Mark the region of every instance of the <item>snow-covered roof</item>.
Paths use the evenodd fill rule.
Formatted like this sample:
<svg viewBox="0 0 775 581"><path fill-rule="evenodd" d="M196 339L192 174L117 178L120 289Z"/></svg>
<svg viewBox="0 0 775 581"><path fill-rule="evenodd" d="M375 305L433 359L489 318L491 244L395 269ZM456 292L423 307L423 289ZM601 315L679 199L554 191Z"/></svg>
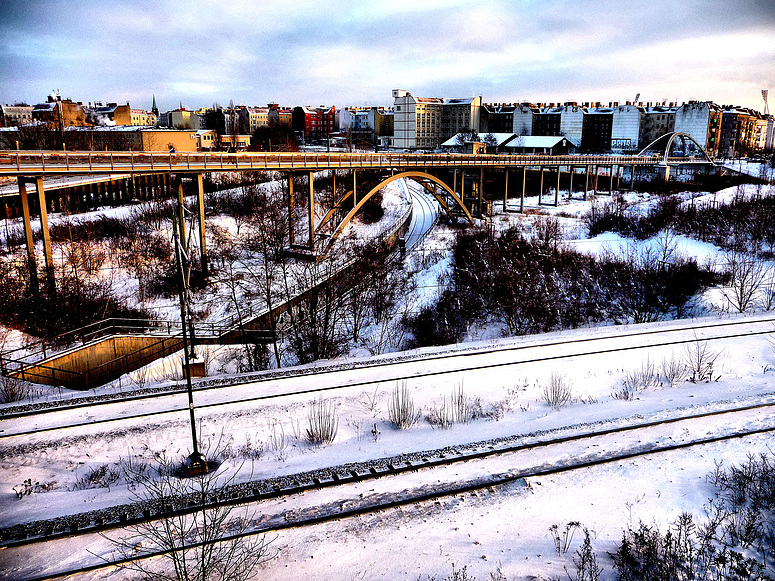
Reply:
<svg viewBox="0 0 775 581"><path fill-rule="evenodd" d="M495 139L498 147L515 137L515 133L478 133L478 139L474 140L466 138L463 143L470 143L475 141L480 142L484 142L487 136L492 135ZM458 133L440 145L443 147L453 147L459 145L458 138L459 135L470 136L470 133Z"/></svg>
<svg viewBox="0 0 775 581"><path fill-rule="evenodd" d="M505 145L505 147L518 148L551 148L567 138L563 136L519 136L514 139Z"/></svg>

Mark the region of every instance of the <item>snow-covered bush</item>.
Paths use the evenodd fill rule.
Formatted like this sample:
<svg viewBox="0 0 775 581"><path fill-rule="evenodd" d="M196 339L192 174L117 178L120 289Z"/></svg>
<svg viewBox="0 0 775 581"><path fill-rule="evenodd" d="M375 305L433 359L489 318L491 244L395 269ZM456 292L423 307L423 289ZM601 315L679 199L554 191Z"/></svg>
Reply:
<svg viewBox="0 0 775 581"><path fill-rule="evenodd" d="M406 429L411 427L416 424L420 417L421 413L415 406L414 401L405 382L402 382L394 387L388 406L388 420L398 429Z"/></svg>
<svg viewBox="0 0 775 581"><path fill-rule="evenodd" d="M625 389L630 392L636 392L659 387L661 384L655 365L648 357L643 363L640 368L625 372L624 383Z"/></svg>
<svg viewBox="0 0 775 581"><path fill-rule="evenodd" d="M90 468L86 474L78 479L74 486L74 490L81 490L97 488L109 488L118 481L121 476L120 471L106 463L97 467Z"/></svg>
<svg viewBox="0 0 775 581"><path fill-rule="evenodd" d="M309 442L316 445L333 443L337 435L339 422L334 403L330 400L326 400L318 399L313 402L310 408L308 416L308 426L306 432L306 437Z"/></svg>
<svg viewBox="0 0 775 581"><path fill-rule="evenodd" d="M553 372L547 382L543 387L543 400L555 409L563 406L570 402L572 398L572 384L564 375Z"/></svg>
<svg viewBox="0 0 775 581"><path fill-rule="evenodd" d="M684 358L684 362L689 374L689 380L693 383L699 383L715 381L719 379L719 376L714 374L714 365L721 353L711 349L707 341L701 341L697 340L687 345L685 349Z"/></svg>
<svg viewBox="0 0 775 581"><path fill-rule="evenodd" d="M0 403L8 403L22 401L30 397L31 393L31 385L29 382L16 378L5 376L0 376Z"/></svg>
<svg viewBox="0 0 775 581"><path fill-rule="evenodd" d="M687 371L685 363L679 358L672 354L670 358L663 358L661 366L661 375L664 380L670 387L674 387L680 382L684 380Z"/></svg>

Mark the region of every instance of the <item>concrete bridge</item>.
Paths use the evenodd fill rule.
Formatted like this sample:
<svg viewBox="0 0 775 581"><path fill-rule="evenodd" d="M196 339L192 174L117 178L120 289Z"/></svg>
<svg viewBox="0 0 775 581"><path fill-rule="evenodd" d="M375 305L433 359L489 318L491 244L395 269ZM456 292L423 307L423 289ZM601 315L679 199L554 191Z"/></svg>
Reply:
<svg viewBox="0 0 775 581"><path fill-rule="evenodd" d="M558 202L563 167L569 177L569 191L573 190L574 175L583 174L585 197L591 183L596 191L601 170L608 179L609 192L625 167L629 169L631 188L636 168L663 168L667 177L670 167L691 164L713 164L708 157L669 157L670 145L675 140L669 138L665 154L644 152L635 156L468 155L456 154L366 153L236 153L93 152L16 151L0 153L0 175L16 178L25 231L29 268L37 286L37 263L31 223L31 205L26 186L33 184L35 189L32 208L40 214L47 282L54 289L54 267L47 215L50 210L61 208L46 191L43 179L52 176L130 176L143 185L177 186L178 201L183 204L183 185L181 179L170 180L171 175L191 178L197 195L199 248L202 270L207 274L203 173L210 172L274 171L283 173L287 181L288 237L292 249L315 256L328 250L341 232L368 200L389 182L405 177L414 179L439 201L444 210L472 222L475 215L482 215L486 174L500 173L504 179L503 198L508 196L510 175L521 181L521 212L524 207L527 172L540 172L539 201L544 191L544 173L556 172L555 206ZM180 348L178 331L159 332L158 327L145 325L142 334L117 332L96 338L75 351L43 359L38 363L3 361L5 373L11 368L48 383L93 386ZM350 172L345 193L323 210L323 216L315 222L315 208L322 201L315 191L315 173L322 170L346 170ZM296 242L294 176L307 176L307 239L301 245ZM222 343L237 340L234 329L228 325L201 335L202 340ZM92 189L83 185L77 195L91 195ZM370 176L368 189L358 182L365 175ZM258 316L251 328L261 329Z"/></svg>
<svg viewBox="0 0 775 581"><path fill-rule="evenodd" d="M161 184L168 184L170 174L193 177L198 197L200 261L206 274L207 268L204 196L202 173L210 172L277 171L287 175L289 210L295 208L297 194L293 189L294 175L308 174L307 209L307 240L297 245L294 220L295 212L289 211L289 240L292 247L303 248L310 254L327 251L347 224L371 197L388 182L399 177L411 177L421 182L447 212L459 212L466 220L473 221L473 215L482 214L484 195L485 172L505 174L504 198L509 188L509 175L522 174L522 210L524 206L527 171L540 171L539 197L544 193L544 170L556 171L557 180L555 198L557 204L562 168L566 168L572 184L574 174L580 167L585 177L585 195L592 175L596 189L601 169L610 179L609 189L613 188L614 175L618 181L623 168L630 168L631 180L637 167L662 167L668 177L670 166L692 164L713 164L708 157L669 157L670 147L676 137L670 134L665 155L643 153L632 156L582 155L555 156L547 155L481 155L400 153L215 153L18 151L0 152L0 176L16 177L24 222L30 268L35 267L35 255L30 221L31 217L27 186L34 185L36 195L32 201L40 215L46 271L50 274L54 271L47 214L55 206L46 195L44 177L51 176L113 175L118 173L130 176L161 176ZM351 171L352 187L329 208L323 208L324 217L315 224L315 203L314 172L333 169ZM380 171L383 177L367 191L358 191L358 171ZM179 198L182 198L182 184L178 181Z"/></svg>

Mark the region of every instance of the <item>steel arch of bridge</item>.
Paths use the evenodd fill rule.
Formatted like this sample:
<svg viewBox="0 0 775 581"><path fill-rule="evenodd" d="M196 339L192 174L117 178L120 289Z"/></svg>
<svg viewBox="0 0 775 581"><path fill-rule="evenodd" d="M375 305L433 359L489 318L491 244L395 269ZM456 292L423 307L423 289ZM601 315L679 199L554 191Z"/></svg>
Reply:
<svg viewBox="0 0 775 581"><path fill-rule="evenodd" d="M653 141L638 153L638 157L647 157L646 152L654 147L653 146L663 140L665 140L666 144L663 157L665 166L669 163L680 164L681 160L670 162L668 162L670 150L674 140L679 137L683 138L684 140L688 139L695 144L704 157L707 162L712 164L714 163L705 150L691 135L681 132L670 132L659 137Z"/></svg>
<svg viewBox="0 0 775 581"><path fill-rule="evenodd" d="M368 200L380 190L393 181L404 178L411 178L427 182L431 182L441 187L446 193L450 195L460 208L469 222L473 224L473 218L458 195L442 180L437 177L424 172L416 171L407 171L390 176L371 189L365 196L359 198L357 202L340 223L334 231L324 251L328 250L347 225ZM451 210L441 194L434 187L425 187L436 198L447 213L451 214ZM316 229L316 233L332 215L333 210L330 210L324 217ZM335 207L352 195L352 190L340 198Z"/></svg>

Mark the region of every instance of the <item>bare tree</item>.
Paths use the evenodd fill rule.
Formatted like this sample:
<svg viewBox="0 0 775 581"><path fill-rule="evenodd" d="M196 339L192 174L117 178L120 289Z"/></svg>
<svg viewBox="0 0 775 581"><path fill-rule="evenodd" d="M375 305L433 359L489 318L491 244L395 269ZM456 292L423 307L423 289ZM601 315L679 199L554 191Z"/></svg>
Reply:
<svg viewBox="0 0 775 581"><path fill-rule="evenodd" d="M733 251L728 253L725 258L725 269L729 277L729 284L722 288L722 293L730 307L742 313L753 307L755 298L766 281L768 273L767 269L763 262L742 253Z"/></svg>
<svg viewBox="0 0 775 581"><path fill-rule="evenodd" d="M247 236L249 249L256 251L261 254L260 269L247 269L255 290L263 302L267 310L267 323L272 336L273 351L277 368L281 367L281 356L279 346L277 316L274 311L280 303L281 282L286 260L284 250L287 244L287 209L283 201L281 188L268 189L254 186L255 210L250 218Z"/></svg>
<svg viewBox="0 0 775 581"><path fill-rule="evenodd" d="M130 560L121 567L140 575L142 579L155 581L170 580L240 580L248 578L258 566L274 557L269 541L263 536L248 536L251 524L251 514L236 515L236 506L215 506L211 504L221 489L234 484L238 471L224 479L214 466L210 471L188 478L179 475L179 464L163 453L155 455L154 465L150 465L138 460L127 462L125 471L130 493L140 506L161 507L165 514L159 519L147 521L129 527L134 535L113 541L119 557ZM145 555L160 553L158 559L143 559ZM211 457L217 458L218 449L211 451ZM196 507L192 513L187 507Z"/></svg>

